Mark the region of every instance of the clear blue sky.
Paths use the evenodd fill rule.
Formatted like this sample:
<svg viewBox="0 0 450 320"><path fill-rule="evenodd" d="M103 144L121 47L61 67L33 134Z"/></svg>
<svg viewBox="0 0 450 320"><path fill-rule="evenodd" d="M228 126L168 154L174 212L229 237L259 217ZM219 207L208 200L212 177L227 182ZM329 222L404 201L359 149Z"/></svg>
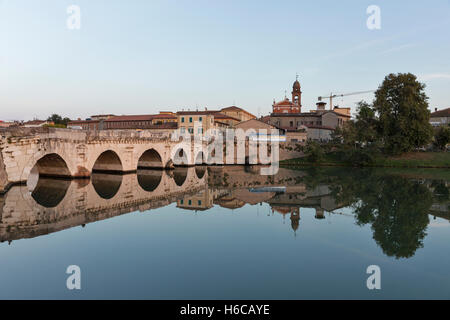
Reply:
<svg viewBox="0 0 450 320"><path fill-rule="evenodd" d="M161 110L178 110L182 108L216 108L236 104L256 114L267 114L270 110L273 99L282 100L285 90L290 93L296 73L300 74L305 112L313 107L319 95L376 89L387 73L413 72L426 84L431 107L450 107L450 0L419 1L389 0L294 1L198 0L185 1L111 0L0 0L0 120L45 118L52 112L75 118L101 113L130 114L155 113ZM81 7L81 30L70 30L66 28L67 8L71 3ZM381 30L368 30L366 9L371 3L381 7ZM358 99L373 100L370 94L337 99L340 106L353 106Z"/></svg>

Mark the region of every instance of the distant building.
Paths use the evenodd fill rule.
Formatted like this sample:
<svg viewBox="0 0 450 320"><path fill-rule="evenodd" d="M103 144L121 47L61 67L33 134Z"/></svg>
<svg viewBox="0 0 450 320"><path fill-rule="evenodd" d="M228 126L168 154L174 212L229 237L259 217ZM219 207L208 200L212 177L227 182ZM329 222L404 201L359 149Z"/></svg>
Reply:
<svg viewBox="0 0 450 320"><path fill-rule="evenodd" d="M234 106L229 106L231 107L221 108L220 113L227 115L240 120L240 122L249 120L254 119L256 119L256 116L255 116L249 112L241 108Z"/></svg>
<svg viewBox="0 0 450 320"><path fill-rule="evenodd" d="M293 84L292 101L287 98L283 101L273 104L273 109L271 115L262 118L261 120L286 130L287 133L293 135L297 133L298 138L293 138L294 141L303 141L302 136L298 134L299 131L306 131L308 140L313 140L325 141L331 139L331 133L338 127L342 125L351 118L350 112L350 108L342 108L336 107L332 110L326 110L326 103L321 101L316 104L316 109L309 112L301 112L301 93L300 84L297 79Z"/></svg>
<svg viewBox="0 0 450 320"><path fill-rule="evenodd" d="M130 115L114 116L104 120L104 129L157 129L158 127L165 128L169 128L176 129L177 116L173 113L159 113L161 114L149 115Z"/></svg>
<svg viewBox="0 0 450 320"><path fill-rule="evenodd" d="M431 125L435 126L450 125L450 108L442 109L444 110L439 110L435 107L435 111L431 113L430 117L430 121Z"/></svg>
<svg viewBox="0 0 450 320"><path fill-rule="evenodd" d="M205 110L203 111L181 111L177 112L177 119L178 127L181 133L187 132L194 135L195 126L194 126L196 122L198 126L196 134L205 134L209 130L219 130L233 127L241 121L236 118L232 117L218 111L213 111Z"/></svg>
<svg viewBox="0 0 450 320"><path fill-rule="evenodd" d="M236 125L234 129L242 129L243 131L252 130L256 132L255 136L257 140L262 140L267 141L274 140L282 142L286 142L286 130L277 127L271 124L262 121L257 119L249 119L251 120L244 121ZM262 129L266 131L266 133L262 132L261 133ZM274 135L273 132L277 132Z"/></svg>
<svg viewBox="0 0 450 320"><path fill-rule="evenodd" d="M278 114L296 114L301 113L301 93L302 95L300 84L298 80L298 79L294 82L293 86L292 97L292 101L290 101L286 96L284 100L283 100L279 102L275 102L275 99L272 106L273 110L273 113Z"/></svg>
<svg viewBox="0 0 450 320"><path fill-rule="evenodd" d="M99 130L103 129L102 124L103 126L103 120L83 120L79 119L77 120L73 120L67 123L67 128L70 129L91 130Z"/></svg>
<svg viewBox="0 0 450 320"><path fill-rule="evenodd" d="M175 114L170 112L161 112L160 114L146 115L124 115L120 116L106 115L92 116L87 120L75 120L68 122L67 128L89 130L122 130L126 129L143 130L158 130L162 131L173 130L177 128L177 118Z"/></svg>
<svg viewBox="0 0 450 320"><path fill-rule="evenodd" d="M13 122L7 122L0 120L0 128L5 128L17 125L17 123Z"/></svg>
<svg viewBox="0 0 450 320"><path fill-rule="evenodd" d="M105 120L115 116L116 115L110 114L107 114L103 115L93 115L89 118L92 120Z"/></svg>

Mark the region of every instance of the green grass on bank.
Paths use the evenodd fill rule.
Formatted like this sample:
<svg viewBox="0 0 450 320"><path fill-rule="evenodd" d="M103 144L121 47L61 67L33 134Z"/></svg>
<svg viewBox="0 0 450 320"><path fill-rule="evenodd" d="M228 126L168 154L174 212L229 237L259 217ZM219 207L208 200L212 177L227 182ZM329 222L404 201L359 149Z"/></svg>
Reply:
<svg viewBox="0 0 450 320"><path fill-rule="evenodd" d="M450 152L412 152L397 156L381 156L375 159L374 163L369 166L373 167L383 167L406 168L450 168ZM324 156L323 160L314 163L308 162L306 158L301 158L286 160L280 162L281 165L292 166L353 166L353 164L348 162L342 161L335 154L331 153Z"/></svg>

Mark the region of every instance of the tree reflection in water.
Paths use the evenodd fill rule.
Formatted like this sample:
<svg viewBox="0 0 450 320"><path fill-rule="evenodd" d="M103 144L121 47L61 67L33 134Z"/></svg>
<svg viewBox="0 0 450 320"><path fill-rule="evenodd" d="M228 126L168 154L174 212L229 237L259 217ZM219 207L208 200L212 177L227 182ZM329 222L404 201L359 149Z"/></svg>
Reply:
<svg viewBox="0 0 450 320"><path fill-rule="evenodd" d="M408 179L398 175L380 174L379 170L356 170L349 174L344 175L340 174L333 184L334 197L339 200L352 206L357 225L370 224L373 231L373 238L386 255L398 258L407 258L413 256L418 248L423 247L423 240L426 235L426 229L429 222L428 212L432 204L433 197L426 185L417 180Z"/></svg>

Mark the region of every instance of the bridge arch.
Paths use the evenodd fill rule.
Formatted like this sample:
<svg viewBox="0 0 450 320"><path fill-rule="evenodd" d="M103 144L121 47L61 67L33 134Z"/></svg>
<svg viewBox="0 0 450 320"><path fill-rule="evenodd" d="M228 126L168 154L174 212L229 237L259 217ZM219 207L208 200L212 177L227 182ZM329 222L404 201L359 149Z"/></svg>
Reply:
<svg viewBox="0 0 450 320"><path fill-rule="evenodd" d="M99 155L95 161L91 171L94 172L123 172L123 167L122 162L120 158L116 152L111 150L106 150Z"/></svg>
<svg viewBox="0 0 450 320"><path fill-rule="evenodd" d="M138 161L137 167L138 169L157 168L164 168L163 161L161 156L159 152L153 148L146 150L140 157Z"/></svg>
<svg viewBox="0 0 450 320"><path fill-rule="evenodd" d="M57 177L71 177L72 175L70 171L67 163L59 154L53 153L49 153L40 157L26 174L26 181L31 171L36 171L40 176Z"/></svg>
<svg viewBox="0 0 450 320"><path fill-rule="evenodd" d="M206 163L205 159L206 161L205 155L203 151L199 151L196 156L195 159L195 165L203 165Z"/></svg>
<svg viewBox="0 0 450 320"><path fill-rule="evenodd" d="M186 152L185 148L181 147L179 147L174 153L172 159L173 164L176 166L188 166L189 164L189 153Z"/></svg>

